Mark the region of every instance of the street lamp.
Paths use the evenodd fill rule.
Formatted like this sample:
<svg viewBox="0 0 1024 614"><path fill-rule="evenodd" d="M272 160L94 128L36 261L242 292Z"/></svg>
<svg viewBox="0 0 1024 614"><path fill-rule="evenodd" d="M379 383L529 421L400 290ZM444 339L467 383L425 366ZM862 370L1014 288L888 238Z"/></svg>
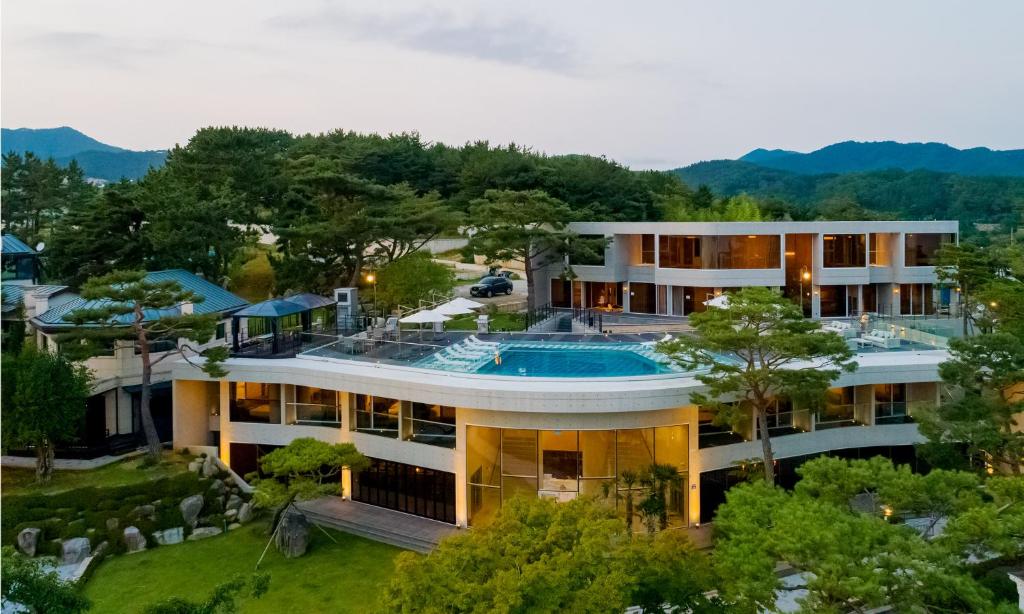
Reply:
<svg viewBox="0 0 1024 614"><path fill-rule="evenodd" d="M373 285L373 308L374 316L376 317L377 302L376 301L376 275L372 272L366 273L366 281Z"/></svg>

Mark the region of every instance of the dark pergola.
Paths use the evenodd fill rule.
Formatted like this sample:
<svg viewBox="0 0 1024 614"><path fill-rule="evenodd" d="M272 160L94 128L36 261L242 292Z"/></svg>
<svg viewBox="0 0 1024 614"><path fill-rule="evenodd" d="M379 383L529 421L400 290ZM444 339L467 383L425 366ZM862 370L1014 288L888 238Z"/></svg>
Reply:
<svg viewBox="0 0 1024 614"><path fill-rule="evenodd" d="M303 293L287 297L271 299L249 306L232 314L232 347L235 354L247 354L276 355L293 352L302 344L302 336L314 333L336 334L336 303L332 299L309 293ZM249 325L243 330L242 321L258 320L266 321L267 325L261 334L249 337ZM282 325L282 320L295 315L299 316L298 325L285 329ZM314 312L326 308L332 308L327 310L328 317L323 321L313 319Z"/></svg>

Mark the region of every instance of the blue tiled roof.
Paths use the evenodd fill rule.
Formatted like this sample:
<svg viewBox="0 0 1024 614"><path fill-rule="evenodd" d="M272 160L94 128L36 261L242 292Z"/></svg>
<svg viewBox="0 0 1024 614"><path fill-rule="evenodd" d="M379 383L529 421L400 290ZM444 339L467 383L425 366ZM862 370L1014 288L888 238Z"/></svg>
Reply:
<svg viewBox="0 0 1024 614"><path fill-rule="evenodd" d="M13 284L4 284L0 293L2 296L2 312L6 313L14 311L19 303L23 302L24 286Z"/></svg>
<svg viewBox="0 0 1024 614"><path fill-rule="evenodd" d="M178 282L182 289L191 291L205 300L194 305L194 313L203 314L231 312L248 305L247 301L220 287L181 268L147 273L146 279L153 282L170 280ZM90 301L79 297L64 304L49 310L32 319L40 324L52 327L74 325L63 318L77 310L102 307L107 301ZM180 314L180 308L175 307L170 309L158 310L148 310L143 314L146 321L168 316ZM118 318L118 323L126 325L130 324L133 318L130 313Z"/></svg>
<svg viewBox="0 0 1024 614"><path fill-rule="evenodd" d="M7 254L31 254L35 256L36 252L15 236L10 234L4 233L2 236L2 253Z"/></svg>

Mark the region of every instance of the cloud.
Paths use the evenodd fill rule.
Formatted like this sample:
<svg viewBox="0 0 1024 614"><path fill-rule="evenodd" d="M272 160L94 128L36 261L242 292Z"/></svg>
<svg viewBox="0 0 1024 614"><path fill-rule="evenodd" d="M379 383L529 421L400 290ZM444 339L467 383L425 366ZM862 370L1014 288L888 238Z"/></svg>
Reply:
<svg viewBox="0 0 1024 614"><path fill-rule="evenodd" d="M25 44L62 61L93 65L97 67L126 69L136 67L139 61L145 61L165 54L170 50L167 46L153 40L132 39L82 31L55 31L30 35L23 39Z"/></svg>
<svg viewBox="0 0 1024 614"><path fill-rule="evenodd" d="M487 21L476 15L461 19L450 13L426 8L393 15L366 15L335 7L300 16L281 16L269 21L273 27L292 30L317 30L334 35L342 34L350 39L386 43L409 49L444 55L469 58L571 75L575 74L580 68L573 44L567 39L539 25L520 18L509 19L502 21Z"/></svg>

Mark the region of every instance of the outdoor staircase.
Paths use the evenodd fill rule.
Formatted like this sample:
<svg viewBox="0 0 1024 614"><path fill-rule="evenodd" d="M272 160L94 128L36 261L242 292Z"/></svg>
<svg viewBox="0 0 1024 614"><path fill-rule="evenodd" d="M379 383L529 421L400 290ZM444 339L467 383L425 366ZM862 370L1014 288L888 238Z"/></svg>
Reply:
<svg viewBox="0 0 1024 614"><path fill-rule="evenodd" d="M312 523L409 550L425 554L434 550L442 539L459 530L453 525L358 502L343 500L339 497L327 497L296 504Z"/></svg>
<svg viewBox="0 0 1024 614"><path fill-rule="evenodd" d="M571 333L573 329L572 325L573 321L571 314L560 315L556 325L555 332L564 333Z"/></svg>

